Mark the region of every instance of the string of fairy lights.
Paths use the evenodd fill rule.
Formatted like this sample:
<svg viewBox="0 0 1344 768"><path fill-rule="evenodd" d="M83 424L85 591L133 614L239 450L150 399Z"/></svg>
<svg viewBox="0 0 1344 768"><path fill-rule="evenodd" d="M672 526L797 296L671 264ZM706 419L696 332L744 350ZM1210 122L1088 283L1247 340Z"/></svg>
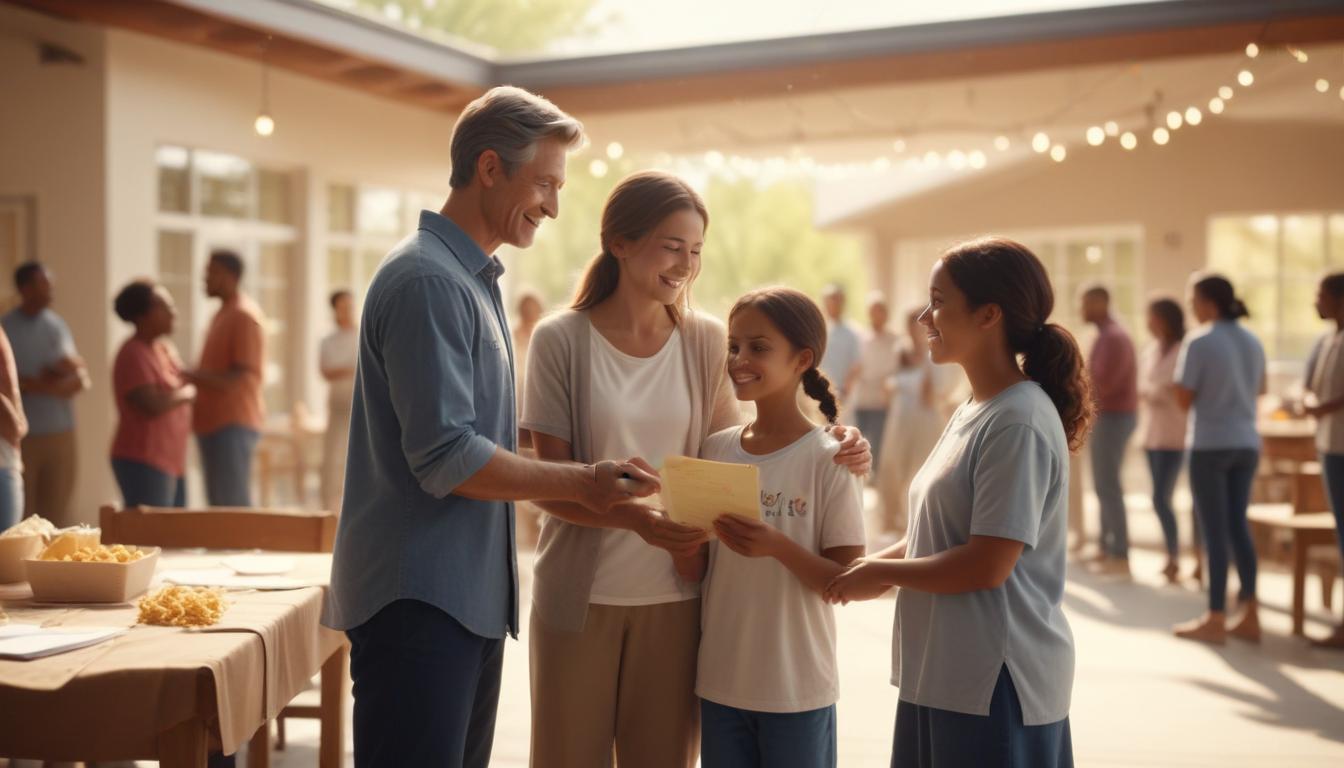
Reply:
<svg viewBox="0 0 1344 768"><path fill-rule="evenodd" d="M1253 40L1244 47L1244 57L1229 71L1232 76L1205 99L1196 99L1183 107L1166 105L1164 93L1158 90L1143 107L1143 119L1128 126L1114 119L1097 122L1085 128L1080 136L1043 127L1036 130L985 131L977 146L911 152L915 134L897 134L890 141L890 151L867 160L832 163L817 162L796 143L787 154L760 158L712 150L691 155L657 154L653 165L670 170L759 179L798 176L831 179L884 174L899 165L909 171L949 170L955 172L984 170L996 155L1007 153L1023 142L1034 152L1060 164L1066 161L1072 152L1114 143L1128 153L1147 145L1160 148L1169 144L1178 131L1195 127L1226 112L1236 97L1257 83L1256 70L1271 56L1283 55L1306 67L1316 93L1328 98L1337 93L1341 108L1344 102L1344 71L1333 83L1319 60L1336 56L1314 58L1304 49L1295 45L1267 46ZM625 147L615 140L606 145L603 154L589 160L587 170L592 177L603 178L610 172L612 163L625 155Z"/></svg>

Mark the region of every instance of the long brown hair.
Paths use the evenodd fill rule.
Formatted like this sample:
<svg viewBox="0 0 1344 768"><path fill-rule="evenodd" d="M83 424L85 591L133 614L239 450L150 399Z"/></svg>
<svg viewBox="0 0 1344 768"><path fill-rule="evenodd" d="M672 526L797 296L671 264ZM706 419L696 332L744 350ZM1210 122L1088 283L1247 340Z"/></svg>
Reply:
<svg viewBox="0 0 1344 768"><path fill-rule="evenodd" d="M634 242L649 234L669 215L680 210L694 210L702 219L707 230L709 222L707 209L700 195L683 180L673 174L657 171L644 171L630 175L618 183L607 198L601 217L601 250L588 264L578 286L572 305L575 310L589 310L614 294L619 282L619 263L612 251L612 244L618 237ZM691 286L696 276L692 275L687 281L676 303L669 306L669 312L676 318L689 307Z"/></svg>
<svg viewBox="0 0 1344 768"><path fill-rule="evenodd" d="M1077 450L1085 440L1096 414L1091 384L1081 352L1072 334L1062 326L1048 322L1054 303L1053 289L1043 265L1031 251L1021 244L1004 238L991 237L966 242L953 247L943 255L942 261L952 281L965 295L971 310L991 303L1001 308L1006 339L1012 354L1020 356L1023 373L1041 386L1058 410L1070 450Z"/></svg>
<svg viewBox="0 0 1344 768"><path fill-rule="evenodd" d="M818 368L826 350L827 330L825 319L819 307L805 294L794 289L776 287L754 290L738 299L729 314L729 322L741 310L752 308L761 312L796 349L810 349L813 356L811 366L804 372L801 383L805 394L818 402L822 413L831 425L837 423L839 412L838 403L828 378Z"/></svg>

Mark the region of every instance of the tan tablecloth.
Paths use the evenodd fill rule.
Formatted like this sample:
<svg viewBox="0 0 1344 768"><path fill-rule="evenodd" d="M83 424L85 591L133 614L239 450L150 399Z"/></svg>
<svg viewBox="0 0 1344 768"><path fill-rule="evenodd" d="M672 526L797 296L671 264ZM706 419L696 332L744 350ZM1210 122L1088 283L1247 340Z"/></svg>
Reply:
<svg viewBox="0 0 1344 768"><path fill-rule="evenodd" d="M344 641L343 635L319 626L323 587L283 591L229 593L230 606L219 625L203 630L137 626L135 606L34 606L25 587L0 590L0 599L13 622L71 626L107 625L132 627L126 634L94 647L27 662L0 660L0 755L68 759L153 758L158 734L202 712L215 712L222 751L230 755L306 686L324 662ZM309 583L326 584L330 567L330 555L297 554L294 576ZM158 571L218 567L220 554L163 554Z"/></svg>

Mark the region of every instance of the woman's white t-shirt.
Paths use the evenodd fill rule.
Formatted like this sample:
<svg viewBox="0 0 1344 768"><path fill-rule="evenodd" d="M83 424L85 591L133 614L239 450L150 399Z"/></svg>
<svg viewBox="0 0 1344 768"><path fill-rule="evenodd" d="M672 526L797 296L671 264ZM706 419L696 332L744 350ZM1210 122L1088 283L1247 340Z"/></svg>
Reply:
<svg viewBox="0 0 1344 768"><path fill-rule="evenodd" d="M674 329L664 347L651 357L642 358L624 354L594 329L591 333L590 424L594 459L622 461L638 455L659 467L666 456L683 454L692 420L688 376L680 329ZM623 606L659 604L695 598L699 587L678 579L670 554L650 545L632 531L610 529L603 531L595 575L589 598L591 603Z"/></svg>
<svg viewBox="0 0 1344 768"><path fill-rule="evenodd" d="M702 628L696 692L699 697L727 706L762 712L803 712L830 706L839 699L835 622L832 607L774 558L744 558L716 542L710 542L709 566L703 587ZM840 445L819 426L783 449L764 455L751 455L741 447L742 426L711 435L702 446L702 458L727 462L756 464L759 468L762 518L807 550L819 554L828 548L864 545L861 487L848 470L832 461Z"/></svg>

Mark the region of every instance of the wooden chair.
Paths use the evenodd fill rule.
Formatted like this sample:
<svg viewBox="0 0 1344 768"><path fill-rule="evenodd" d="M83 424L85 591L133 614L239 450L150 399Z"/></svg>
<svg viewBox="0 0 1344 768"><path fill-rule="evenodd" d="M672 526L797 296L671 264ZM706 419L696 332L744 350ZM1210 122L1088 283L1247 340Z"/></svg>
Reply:
<svg viewBox="0 0 1344 768"><path fill-rule="evenodd" d="M136 506L125 510L106 504L99 512L103 542L170 548L249 549L287 552L329 553L333 551L337 520L335 513L294 510L273 510L246 508L218 508L188 509ZM324 663L321 673L321 698L319 704L299 703L302 694L277 714L278 749L284 749L284 718L308 718L322 720L319 755L320 768L340 768L343 751L343 685L347 672L348 648L344 645ZM270 761L270 730L267 722L256 732L249 744L248 768L268 768Z"/></svg>
<svg viewBox="0 0 1344 768"><path fill-rule="evenodd" d="M1305 618L1305 581L1309 569L1320 577L1323 606L1330 610L1333 606L1334 582L1339 572L1338 556L1333 547L1337 534L1319 466L1309 462L1291 478L1291 501L1290 505L1274 504L1253 505L1248 516L1253 528L1259 529L1262 540L1277 541L1286 539L1288 556L1293 575L1292 617L1294 634L1302 635ZM1325 545L1333 546L1321 558L1312 551Z"/></svg>

